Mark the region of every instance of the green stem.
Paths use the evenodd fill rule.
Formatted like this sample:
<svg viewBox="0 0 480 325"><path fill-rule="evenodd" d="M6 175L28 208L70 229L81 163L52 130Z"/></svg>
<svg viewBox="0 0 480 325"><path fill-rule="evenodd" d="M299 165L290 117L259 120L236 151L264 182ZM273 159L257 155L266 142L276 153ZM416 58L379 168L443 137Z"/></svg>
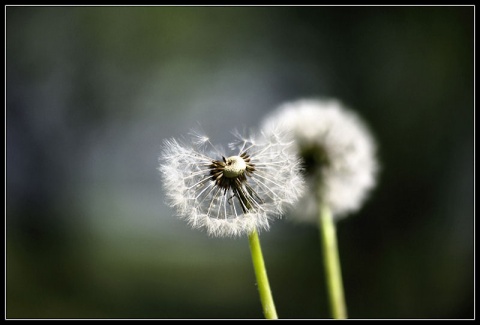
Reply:
<svg viewBox="0 0 480 325"><path fill-rule="evenodd" d="M347 317L346 307L343 288L340 263L337 242L335 222L334 222L331 211L327 205L320 203L319 209L320 233L322 241L324 261L325 273L331 310L332 315L336 319L346 319Z"/></svg>
<svg viewBox="0 0 480 325"><path fill-rule="evenodd" d="M271 292L266 270L264 262L259 239L258 234L255 229L249 236L249 241L253 264L260 296L261 303L263 308L263 312L266 319L278 319L273 299Z"/></svg>

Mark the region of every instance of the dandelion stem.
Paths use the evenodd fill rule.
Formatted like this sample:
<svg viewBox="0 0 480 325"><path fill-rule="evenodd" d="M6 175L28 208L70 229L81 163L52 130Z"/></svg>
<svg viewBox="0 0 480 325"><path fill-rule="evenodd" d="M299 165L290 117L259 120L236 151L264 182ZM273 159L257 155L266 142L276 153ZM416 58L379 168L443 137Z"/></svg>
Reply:
<svg viewBox="0 0 480 325"><path fill-rule="evenodd" d="M337 242L335 222L334 221L330 209L326 204L320 203L319 206L320 230L320 234L322 242L325 272L328 294L332 316L336 319L347 319L347 314L342 279L340 263Z"/></svg>
<svg viewBox="0 0 480 325"><path fill-rule="evenodd" d="M258 234L255 229L249 236L249 241L253 264L257 282L261 303L263 308L263 312L266 319L278 319L269 283L262 253Z"/></svg>

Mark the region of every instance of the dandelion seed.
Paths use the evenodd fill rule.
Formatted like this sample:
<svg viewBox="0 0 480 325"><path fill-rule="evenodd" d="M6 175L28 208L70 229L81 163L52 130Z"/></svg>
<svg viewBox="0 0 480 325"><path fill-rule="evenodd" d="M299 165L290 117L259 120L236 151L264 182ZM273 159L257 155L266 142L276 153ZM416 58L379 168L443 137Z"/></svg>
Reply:
<svg viewBox="0 0 480 325"><path fill-rule="evenodd" d="M367 128L357 115L347 109L337 100L300 100L282 105L263 122L263 128L265 133L277 133L278 129L293 132L295 143L293 148L297 156L302 157L308 182L308 189L298 204L302 209L295 210L293 216L297 219L318 222L322 246L324 263L324 271L332 317L339 319L348 318L344 295L337 241L335 220L359 209L369 192L375 186L378 167L375 154L375 144Z"/></svg>
<svg viewBox="0 0 480 325"><path fill-rule="evenodd" d="M211 143L209 137L196 133L191 133L191 138L188 142L171 139L165 141L160 159L161 163L159 169L170 205L176 209L179 216L184 217L193 228L205 228L211 236L237 236L250 233L254 230L268 229L272 217L280 217L285 207L297 201L303 191L303 179L300 173L300 162L292 151L286 150L292 143L286 132L271 132L246 138L236 133L237 141L229 144L230 149L228 153Z"/></svg>
<svg viewBox="0 0 480 325"><path fill-rule="evenodd" d="M378 168L375 143L366 126L356 114L346 108L338 100L324 100L306 99L286 103L282 105L263 121L264 129L269 130L284 129L292 132L295 140L295 151L304 161L308 188L298 205L303 207L300 213L294 215L300 219L317 222L317 200L315 186L320 182L320 195L325 203L331 210L336 219L340 218L359 209L376 183L376 177Z"/></svg>

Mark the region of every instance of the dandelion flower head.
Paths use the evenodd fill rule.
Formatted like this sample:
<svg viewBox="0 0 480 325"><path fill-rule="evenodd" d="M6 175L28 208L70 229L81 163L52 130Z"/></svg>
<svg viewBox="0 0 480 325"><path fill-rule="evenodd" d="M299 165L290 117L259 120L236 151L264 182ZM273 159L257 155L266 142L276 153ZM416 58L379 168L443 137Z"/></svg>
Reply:
<svg viewBox="0 0 480 325"><path fill-rule="evenodd" d="M263 133L257 136L244 137L238 132L234 133L236 140L229 144L229 151L213 145L209 138L198 133L192 132L189 139L182 141L175 139L165 140L160 158L160 171L169 205L176 209L178 215L186 220L194 228L204 228L209 235L223 237L249 234L254 230L268 230L272 217L279 217L283 214L285 207L297 201L303 190L303 179L300 169L301 162L291 150L286 150L294 143L285 132L275 132Z"/></svg>
<svg viewBox="0 0 480 325"><path fill-rule="evenodd" d="M334 216L338 219L358 210L376 184L376 179L378 167L376 156L376 145L367 127L357 114L347 108L339 101L332 99L304 99L283 104L264 120L263 128L268 129L274 125L278 125L285 130L293 132L296 154L302 157L305 166L306 180L308 189L298 205L303 207L297 217L304 220L317 221L317 190L323 202L328 205Z"/></svg>

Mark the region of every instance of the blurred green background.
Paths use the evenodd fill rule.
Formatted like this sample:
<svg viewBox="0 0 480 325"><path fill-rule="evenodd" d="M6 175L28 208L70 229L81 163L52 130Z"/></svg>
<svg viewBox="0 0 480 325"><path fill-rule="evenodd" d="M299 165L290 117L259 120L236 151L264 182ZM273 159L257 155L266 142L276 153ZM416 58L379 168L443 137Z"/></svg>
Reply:
<svg viewBox="0 0 480 325"><path fill-rule="evenodd" d="M348 311L351 318L474 318L474 200L473 185L474 7L6 7L6 318L263 318L246 238L228 239L211 238L173 216L173 212L165 203L157 167L162 139L183 135L199 123L215 143L229 143L231 129L256 127L266 114L285 101L322 96L338 98L361 114L378 140L382 170L377 188L360 211L338 223L338 233ZM279 318L329 318L317 227L290 222L288 214L260 236Z"/></svg>

